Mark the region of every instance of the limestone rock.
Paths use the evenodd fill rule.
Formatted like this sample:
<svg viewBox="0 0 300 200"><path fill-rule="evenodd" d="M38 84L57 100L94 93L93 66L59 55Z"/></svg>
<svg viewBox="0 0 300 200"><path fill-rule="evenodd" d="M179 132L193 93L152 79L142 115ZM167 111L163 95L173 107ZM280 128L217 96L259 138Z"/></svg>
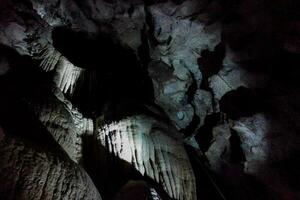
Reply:
<svg viewBox="0 0 300 200"><path fill-rule="evenodd" d="M72 95L75 89L76 84L81 75L84 71L84 69L78 67L72 64L68 59L61 55L61 53L56 50L52 45L49 44L42 48L41 49L39 55L38 55L33 58L41 60L40 67L47 72L50 71L55 70L54 81L54 82L58 88L60 88L62 92L67 93Z"/></svg>
<svg viewBox="0 0 300 200"><path fill-rule="evenodd" d="M47 152L35 147L29 142L25 142L17 138L16 138L7 135L0 138L0 198L8 200L15 199L30 199L34 200L45 199L86 199L101 200L101 197L87 173L79 166L70 160L62 156L60 156L52 152Z"/></svg>
<svg viewBox="0 0 300 200"><path fill-rule="evenodd" d="M55 96L49 97L48 98L42 97L39 99L35 99L31 102L31 106L39 119L44 125L54 138L62 147L73 161L78 162L82 157L82 136L86 134L87 135L91 135L93 132L93 123L92 119L86 118L68 101L58 89L54 89Z"/></svg>
<svg viewBox="0 0 300 200"><path fill-rule="evenodd" d="M56 72L54 79L55 84L65 93L73 94L77 82L80 77L80 76L84 71L84 69L77 67L74 65L64 57L61 57L57 65Z"/></svg>
<svg viewBox="0 0 300 200"><path fill-rule="evenodd" d="M189 72L187 70L183 71L182 69L181 77L186 77L181 79L174 75L175 71L171 67L166 64L162 62L156 62L152 61L148 67L148 71L153 83L155 99L156 103L163 108L178 129L185 128L192 120L194 114L194 110L187 100L188 99L187 92L190 86L192 81L189 76Z"/></svg>
<svg viewBox="0 0 300 200"><path fill-rule="evenodd" d="M184 10L187 12L189 8L188 4L192 3L197 4L197 2L186 1L179 5L174 4L169 1L168 3L160 3L149 6L148 11L152 19L153 27L153 34L157 44L150 46L150 56L155 60L161 60L170 66L175 65L179 63L180 67L186 68L191 74L199 87L202 79L202 76L197 63L197 59L203 50L207 49L212 50L220 41L220 30L217 23L208 26L199 22L191 21L188 17L182 16L174 17ZM179 13L176 13L177 9Z"/></svg>
<svg viewBox="0 0 300 200"><path fill-rule="evenodd" d="M264 86L267 82L269 78L265 75L260 73L252 73L247 71L241 67L234 63L229 59L225 59L223 63L223 67L219 72L219 73L209 78L209 86L212 90L214 98L214 100L217 104L217 110L219 109L218 107L218 103L220 99L221 99L223 95L232 90L234 90L241 86L243 86L249 88L259 88Z"/></svg>
<svg viewBox="0 0 300 200"><path fill-rule="evenodd" d="M214 112L213 103L213 98L211 93L207 91L203 90L200 89L195 92L193 103L195 109L195 113L200 119L200 121L198 127L200 127L204 125L204 121L206 116L213 113Z"/></svg>
<svg viewBox="0 0 300 200"><path fill-rule="evenodd" d="M40 48L38 55L37 55L33 58L40 60L41 60L40 65L40 66L43 70L47 72L50 71L54 70L58 62L62 55L51 45L48 44L43 47Z"/></svg>
<svg viewBox="0 0 300 200"><path fill-rule="evenodd" d="M222 171L222 167L223 165L227 165L228 158L230 153L230 144L229 139L231 135L230 130L230 128L228 124L221 124L213 128L212 132L213 136L213 140L208 150L205 154L207 157L209 161L210 167L213 171L217 172L221 172Z"/></svg>
<svg viewBox="0 0 300 200"><path fill-rule="evenodd" d="M66 0L60 1L57 0L49 2L50 1L44 1L31 0L31 1L33 8L40 17L41 18L47 22L49 26L53 27L60 26L70 26L72 29L77 30L84 30L91 34L97 32L97 28L95 24L84 14L75 1Z"/></svg>
<svg viewBox="0 0 300 200"><path fill-rule="evenodd" d="M37 13L33 10L24 2L19 2L17 3L5 0L3 0L0 5L0 9L4 11L0 15L0 40L1 44L8 46L12 48L22 55L32 55L35 50L35 42L44 43L50 41L50 28L43 20L38 17ZM24 15L26 15L26 19L24 19Z"/></svg>
<svg viewBox="0 0 300 200"><path fill-rule="evenodd" d="M244 169L245 173L250 174L260 179L265 184L270 186L278 195L282 197L288 194L297 198L300 196L290 188L283 183L285 178L284 176L291 176L287 174L294 173L295 168L291 166L286 167L289 169L281 169L279 166L287 162L293 162L287 164L297 166L293 157L293 151L299 151L299 137L295 135L294 129L290 129L289 133L283 134L288 129L287 126L282 124L277 117L272 117L262 114L257 114L252 117L245 118L235 121L233 128L239 135L241 142L241 147L245 155L246 161L244 164ZM291 180L300 178L296 172ZM289 140L294 137L293 141Z"/></svg>
<svg viewBox="0 0 300 200"><path fill-rule="evenodd" d="M203 122L206 112L197 107L200 93L196 94L196 90L200 90L200 85L202 81L202 75L196 60L201 56L201 52L205 50L213 50L219 44L221 36L220 28L220 24L216 23L209 25L196 20L191 20L191 18L196 17L200 15L200 10L204 8L206 3L203 1L185 1L180 4L176 4L168 0L167 2L154 4L147 7L146 14L152 20L148 20L148 24L153 30L153 37L149 37L150 57L156 62L165 63L154 68L150 62L149 70L154 86L154 90L156 94L160 93L160 95L156 95L156 100L169 116L179 130L187 127L197 115ZM153 77L165 76L166 68L168 69L170 75L159 81L164 84L157 85L157 79ZM160 92L157 88L166 88L165 93ZM196 102L187 102L188 98L192 100L196 100ZM189 89L195 87L194 91ZM201 123L195 126L199 127ZM171 90L171 93L166 93Z"/></svg>
<svg viewBox="0 0 300 200"><path fill-rule="evenodd" d="M181 141L175 138L176 132L177 131L151 118L139 115L124 119L123 120L99 127L97 131L97 138L101 144L107 148L114 155L130 163L143 175L150 177L162 186L171 198L179 199L196 200L196 187L194 174L187 154Z"/></svg>

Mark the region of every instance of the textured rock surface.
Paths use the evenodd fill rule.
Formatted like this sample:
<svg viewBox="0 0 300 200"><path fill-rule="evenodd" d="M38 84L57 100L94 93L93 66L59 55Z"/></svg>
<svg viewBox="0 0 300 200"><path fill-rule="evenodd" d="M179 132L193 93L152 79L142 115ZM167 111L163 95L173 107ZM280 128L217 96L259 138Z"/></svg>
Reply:
<svg viewBox="0 0 300 200"><path fill-rule="evenodd" d="M153 37L150 37L150 57L155 60L160 61L166 64L156 66L154 71L159 72L151 76L151 70L150 75L154 83L154 90L158 95L164 87L164 95L157 96L157 100L172 120L179 130L185 128L192 122L194 115L202 115L196 112L191 103L193 102L188 102L188 94L192 100L196 96L195 91L190 90L192 86L199 90L202 79L202 75L198 65L197 60L203 50L213 50L220 41L220 24L216 23L207 25L199 20L190 20L194 17L200 16L199 10L204 6L203 3L196 1L185 1L179 5L169 1L165 3L160 3L150 6L147 9L153 31ZM160 76L162 77L163 87L155 87L157 80ZM169 78L163 78L167 72ZM168 96L173 95L167 99L162 96ZM149 69L153 68L153 63ZM168 68L168 72L163 68Z"/></svg>
<svg viewBox="0 0 300 200"><path fill-rule="evenodd" d="M31 12L32 18L39 16L39 20L35 21L30 25L39 30L38 34L29 39L26 24L19 23L15 27L19 30L12 29L14 33L20 33L19 35L3 37L6 38L14 36L13 40L22 42L29 41L34 42L22 44L23 54L31 55L42 51L37 47L51 44L51 27L63 26L67 26L76 31L83 31L91 34L95 34L99 28L102 32L108 33L122 44L132 49L138 54L143 45L149 46L149 57L157 61L161 60L171 68L176 79L175 85L182 84L186 85L184 90L187 90L193 80L199 89L202 78L196 59L200 56L202 51L207 49L212 50L220 41L220 36L221 32L218 23L213 23L208 25L202 20L209 17L198 11L207 8L208 4L204 2L190 1L186 1L181 4L177 4L170 2L147 5L142 1L136 1L132 2L122 1L115 3L103 1L88 1L84 2L70 1L60 1L50 2L32 0L33 11ZM54 80L58 86L65 92L73 92L74 86L80 74L82 69L76 67L70 63L62 56L61 60L58 52L54 49L50 47L44 51L43 60L41 64L44 69L51 70L57 65L57 74ZM190 104L191 102L183 103L179 106L178 102L170 102L169 105L164 104L163 108L173 120L175 125L180 129L186 128L191 122L195 114L199 115ZM178 116L184 115L185 120L178 120ZM9 45L16 49L18 45ZM44 20L42 27L38 25ZM5 29L11 30L8 25ZM15 12L16 8L12 6ZM99 24L98 28L95 24ZM47 33L47 37L43 37Z"/></svg>
<svg viewBox="0 0 300 200"><path fill-rule="evenodd" d="M299 151L299 79L299 20L299 3L293 0L281 1L261 1L257 0L225 1L188 0L184 1L167 0L153 1L136 0L132 1L122 0L115 1L103 0L55 0L50 2L45 0L2 0L0 4L0 40L1 45L0 77L4 79L13 71L11 85L15 88L24 77L22 72L36 69L26 68L28 63L17 63L8 51L12 49L22 55L26 55L32 67L36 61L66 97L56 90L51 98L24 98L33 100L31 105L38 118L73 160L78 162L82 156L82 146L81 137L88 135L93 131L92 122L80 114L71 103L83 109L82 102L93 102L91 116L99 116L106 112L123 120L105 126L96 134L105 147L122 159L132 164L141 174L145 174L158 182L164 182L163 187L172 196L182 198L183 194L194 198L195 188L194 184L190 184L189 188L184 188L180 183L192 174L189 164L182 165L188 170L186 175L176 159L182 157L189 163L182 144L183 138L172 139L178 133L171 128L162 129L164 121L154 129L151 124L157 124L161 118L171 123L188 137L184 140L196 148L201 149L209 162L209 167L233 192L229 194L228 199L299 199L299 164L297 155ZM68 56L75 53L71 48L69 55L54 45L54 33L58 26L76 33L84 33L90 39L96 41L97 35L106 34L115 42L135 53L140 66L147 75L125 73L126 62L122 63L127 54L122 56L112 53L111 58L103 59L101 52L88 57L82 67ZM151 78L153 86L154 99L148 98L139 103L154 106L158 111L154 113L155 120L136 117L124 119L122 114L118 112L121 105L127 106L131 96L143 96L134 90L130 93L126 87L122 87L128 79L137 80L137 76ZM174 169L159 159L157 165L164 174L162 178L157 175L147 160L156 152L155 147L170 157L169 164L178 163ZM119 66L101 76L97 76L105 66L116 62L101 63L101 60L120 60ZM76 102L73 94L77 89L77 82L85 78L83 85L87 85ZM104 105L93 105L104 103L106 95L113 98L108 98L114 109L106 109ZM148 150L136 155L132 149L140 149L144 147ZM80 50L88 52L84 45L80 46L80 42L74 41ZM173 176L172 172L185 178L170 180ZM124 127L135 125L139 132ZM83 74L93 68L97 73ZM104 86L92 88L97 81ZM90 95L90 90L96 91L97 95ZM28 89L24 83L22 94ZM152 94L152 88L148 87L146 91ZM140 82L133 81L129 88ZM110 95L117 91L123 95ZM104 100L93 98L102 95ZM117 97L130 96L126 100ZM162 146L163 142L174 144ZM53 85L43 80L42 84ZM16 94L11 99L22 97ZM28 87L39 87L29 83ZM119 147L120 143L129 145ZM100 109L94 112L94 106ZM115 75L118 70L122 75ZM264 188L266 192L257 189Z"/></svg>
<svg viewBox="0 0 300 200"><path fill-rule="evenodd" d="M32 108L39 119L44 125L54 138L62 147L73 161L78 162L82 157L82 137L85 135L89 135L93 134L94 129L92 119L85 118L78 111L64 96L58 89L53 89L54 96L46 98L44 97L39 97L39 99L34 99L31 103Z"/></svg>
<svg viewBox="0 0 300 200"><path fill-rule="evenodd" d="M174 71L171 67L166 64L162 62L154 62L154 61L150 63L148 68L149 74L153 82L154 91L156 103L160 106L165 109L166 113L170 116L171 119L179 129L185 128L192 120L194 113L193 107L189 103L187 100L188 99L187 92L192 82L191 78L189 77L190 73L187 70L180 73L181 79L174 75Z"/></svg>
<svg viewBox="0 0 300 200"><path fill-rule="evenodd" d="M39 148L35 148L32 144L10 136L1 134L0 141L0 155L1 159L0 164L0 198L3 199L55 199L86 199L101 200L101 197L90 178L84 170L66 157L49 152L45 152Z"/></svg>
<svg viewBox="0 0 300 200"><path fill-rule="evenodd" d="M55 70L55 74L53 78L55 83L57 87L61 89L62 92L70 94L73 94L75 87L76 83L78 80L81 74L83 73L84 69L77 67L74 65L51 45L47 44L45 47L41 48L39 52L34 58L40 60L40 67L47 72L50 71Z"/></svg>
<svg viewBox="0 0 300 200"><path fill-rule="evenodd" d="M194 174L190 164L190 162L182 143L174 137L176 130L172 130L169 126L165 126L157 121L151 118L143 116L135 116L118 122L114 122L103 127L99 127L97 131L97 138L102 145L108 147L109 152L133 165L140 173L153 179L158 183L160 183L170 196L176 199L196 199L196 188Z"/></svg>

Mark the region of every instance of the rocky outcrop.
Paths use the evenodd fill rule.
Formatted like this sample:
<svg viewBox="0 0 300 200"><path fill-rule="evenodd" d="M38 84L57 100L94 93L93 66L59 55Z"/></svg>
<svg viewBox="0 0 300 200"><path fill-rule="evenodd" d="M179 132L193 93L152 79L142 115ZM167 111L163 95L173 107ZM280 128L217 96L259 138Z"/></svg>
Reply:
<svg viewBox="0 0 300 200"><path fill-rule="evenodd" d="M33 35L28 39L28 28L25 23L18 22L16 26L20 26L23 31L17 31L13 29L14 34L20 32L13 40L24 43L22 53L42 59L41 66L47 71L54 69L57 64L56 75L54 79L57 85L61 90L72 94L75 85L83 69L77 67L70 63L67 59L51 46L52 41L51 37L51 32L54 27L65 26L70 28L75 31L81 31L93 35L100 32L110 34L112 38L119 41L122 45L128 47L140 55L143 47L150 55L142 55L151 58L156 62L161 61L168 65L173 72L173 75L176 81L175 85L181 83L185 86L184 91L187 91L191 85L191 80L195 81L196 89L200 89L202 77L197 61L203 50L213 50L220 41L220 24L210 20L210 25L206 24L209 15L203 15L206 9L210 7L210 3L194 1L186 1L180 4L169 2L150 4L140 1L129 2L125 1L114 3L103 1L88 1L84 2L70 1L55 1L50 3L45 1L38 1L32 0L32 17L40 18L30 25L39 30L39 34ZM190 124L195 116L204 115L195 111L191 102L186 102L186 95L178 97L181 103L176 100L168 103L163 103L163 107L178 129L184 129ZM189 97L193 99L197 95L193 92ZM39 26L40 21L43 21L43 27ZM8 45L17 49L17 45ZM4 38L13 37L7 34ZM17 12L17 8L13 7L13 11ZM6 26L5 30L10 29ZM18 37L22 35L25 37Z"/></svg>
<svg viewBox="0 0 300 200"><path fill-rule="evenodd" d="M12 199L31 199L35 200L44 199L86 199L101 200L101 197L90 178L84 170L74 162L55 151L46 151L41 147L34 146L31 142L23 141L22 139L8 135L4 135L3 131L0 135L0 155L1 159L0 164L0 198L9 200Z"/></svg>
<svg viewBox="0 0 300 200"><path fill-rule="evenodd" d="M194 110L191 104L187 101L188 97L188 90L192 83L192 79L190 78L190 74L188 70L184 71L182 70L180 74L181 77L179 79L174 73L174 69L162 62L154 62L154 61L149 64L148 68L149 74L151 78L153 83L155 99L156 103L164 109L170 118L175 124L178 129L185 128L192 120L194 114Z"/></svg>
<svg viewBox="0 0 300 200"><path fill-rule="evenodd" d="M62 147L73 161L78 162L82 159L82 138L85 135L92 135L94 130L93 126L94 126L92 119L86 118L67 100L58 88L53 89L54 96L46 97L38 97L35 99L30 100L30 105L34 111L38 118L44 125L54 138Z"/></svg>

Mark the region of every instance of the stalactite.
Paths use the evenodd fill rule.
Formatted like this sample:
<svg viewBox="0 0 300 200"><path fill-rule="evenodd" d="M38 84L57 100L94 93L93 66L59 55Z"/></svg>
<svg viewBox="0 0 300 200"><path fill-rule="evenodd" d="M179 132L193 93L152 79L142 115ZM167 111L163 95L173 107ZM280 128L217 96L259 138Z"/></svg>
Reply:
<svg viewBox="0 0 300 200"><path fill-rule="evenodd" d="M40 65L41 68L47 72L50 71L54 70L58 62L61 57L61 55L52 45L48 44L41 48L40 49L38 55L33 58L41 60Z"/></svg>
<svg viewBox="0 0 300 200"><path fill-rule="evenodd" d="M40 65L40 66L44 71L48 72L54 70L55 70L55 72L54 81L57 87L61 89L62 92L71 94L72 95L74 91L76 83L84 69L78 67L74 65L50 44L48 44L41 48L40 49L39 54L33 58L40 60L41 60Z"/></svg>
<svg viewBox="0 0 300 200"><path fill-rule="evenodd" d="M196 200L196 188L194 174L191 167L189 159L182 143L173 136L172 135L176 133L172 128L162 125L162 123L148 117L142 116L135 116L130 118L129 118L100 127L97 131L97 138L103 146L106 146L111 153L120 158L132 164L140 173L153 179L162 186L171 197L180 200ZM168 133L173 134L168 136Z"/></svg>
<svg viewBox="0 0 300 200"><path fill-rule="evenodd" d="M84 69L77 67L74 65L64 57L62 56L57 64L56 70L56 74L54 78L54 81L57 86L65 93L73 94L75 87L76 83Z"/></svg>

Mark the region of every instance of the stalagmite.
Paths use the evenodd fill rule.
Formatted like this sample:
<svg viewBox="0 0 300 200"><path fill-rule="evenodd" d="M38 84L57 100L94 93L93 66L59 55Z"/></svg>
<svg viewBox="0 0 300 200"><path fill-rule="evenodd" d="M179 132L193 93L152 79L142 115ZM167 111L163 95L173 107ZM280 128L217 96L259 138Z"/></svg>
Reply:
<svg viewBox="0 0 300 200"><path fill-rule="evenodd" d="M114 155L132 164L140 173L153 179L162 186L171 197L180 200L196 200L196 188L194 174L187 154L182 143L174 136L177 132L168 126L149 117L143 116L134 116L129 118L100 127L97 131L97 139Z"/></svg>

